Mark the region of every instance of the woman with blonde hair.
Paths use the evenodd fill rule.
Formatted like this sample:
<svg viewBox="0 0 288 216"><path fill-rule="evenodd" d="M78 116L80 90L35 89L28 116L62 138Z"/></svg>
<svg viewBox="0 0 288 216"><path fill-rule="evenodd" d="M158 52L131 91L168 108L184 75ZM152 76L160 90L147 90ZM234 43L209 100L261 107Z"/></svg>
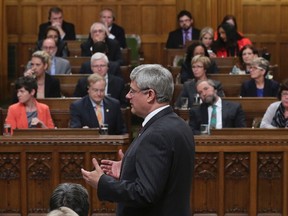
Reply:
<svg viewBox="0 0 288 216"><path fill-rule="evenodd" d="M33 77L37 80L38 89L37 93L36 98L42 98L53 97L53 98L57 97L61 97L60 84L59 80L55 78L47 73L46 72L50 66L51 64L50 58L49 54L44 51L37 51L32 54L30 65L30 69L28 69L25 73L24 71L24 76L28 76Z"/></svg>
<svg viewBox="0 0 288 216"><path fill-rule="evenodd" d="M201 30L200 35L200 41L204 44L207 49L209 56L210 57L216 57L216 55L212 49L213 39L214 35L214 31L213 28L209 27L205 27Z"/></svg>

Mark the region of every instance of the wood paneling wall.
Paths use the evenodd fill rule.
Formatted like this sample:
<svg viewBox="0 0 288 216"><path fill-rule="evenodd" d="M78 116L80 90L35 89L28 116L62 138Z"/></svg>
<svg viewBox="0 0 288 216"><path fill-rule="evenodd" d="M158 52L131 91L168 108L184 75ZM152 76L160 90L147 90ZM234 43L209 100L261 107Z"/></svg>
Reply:
<svg viewBox="0 0 288 216"><path fill-rule="evenodd" d="M140 34L144 53L144 63L163 63L163 51L167 38L169 32L177 27L176 16L180 10L185 9L191 11L195 19L195 27L202 28L206 26L212 26L215 30L225 14L234 14L237 18L239 31L241 31L253 41L257 47L267 47L272 56L272 64L279 64L279 71L275 78L281 80L288 77L286 70L288 63L286 56L288 44L288 25L286 21L288 12L288 0L282 0L204 0L141 0L137 1L131 0L121 0L123 1L111 0L107 1L101 0L72 0L68 1L62 0L4 0L4 5L6 10L8 39L9 44L16 45L16 60L18 68L22 64L26 64L30 57L29 48L34 46L37 37L39 24L47 21L48 17L48 11L51 6L58 6L63 9L65 20L75 24L77 34L88 34L90 26L93 22L97 21L99 17L99 11L103 8L107 7L112 8L115 12L116 18L116 22L125 28L127 34Z"/></svg>

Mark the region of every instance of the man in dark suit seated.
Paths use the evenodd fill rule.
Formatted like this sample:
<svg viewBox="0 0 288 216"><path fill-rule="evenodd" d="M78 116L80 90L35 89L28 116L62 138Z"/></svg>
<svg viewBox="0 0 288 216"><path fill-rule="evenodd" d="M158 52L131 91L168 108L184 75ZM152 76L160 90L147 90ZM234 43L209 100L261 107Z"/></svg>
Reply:
<svg viewBox="0 0 288 216"><path fill-rule="evenodd" d="M128 103L125 97L125 91L124 80L119 77L115 76L111 74L108 74L108 65L109 61L107 57L104 53L99 53L99 52L92 55L91 60L91 68L93 72L105 78L107 84L105 90L106 95L108 95L119 100L121 104L122 107L127 107ZM82 97L86 95L87 95L87 77L84 77L79 79L74 92L73 95L75 97Z"/></svg>
<svg viewBox="0 0 288 216"><path fill-rule="evenodd" d="M185 45L187 41L195 40L199 40L200 34L200 30L196 28L193 27L193 24L194 20L190 12L185 10L182 10L177 16L177 18L180 28L170 32L166 43L166 48L171 49L176 49L183 48Z"/></svg>
<svg viewBox="0 0 288 216"><path fill-rule="evenodd" d="M119 101L111 97L105 95L105 90L106 82L105 78L97 74L91 74L88 78L88 94L83 98L72 103L70 107L70 128L81 128L85 127L92 128L101 128L102 125L107 124L108 126L108 134L112 135L123 134L127 132L124 123L122 116L121 109Z"/></svg>
<svg viewBox="0 0 288 216"><path fill-rule="evenodd" d="M89 37L86 41L81 44L81 56L92 56L93 52L92 53L93 48L93 44L99 41L103 41L107 44L108 50L107 56L110 62L111 61L116 61L121 65L123 62L122 55L119 43L117 40L115 40L108 38L109 31L108 30L103 23L99 22L96 22L91 25L90 29L90 33Z"/></svg>
<svg viewBox="0 0 288 216"><path fill-rule="evenodd" d="M125 32L124 28L123 28L115 23L115 16L113 12L110 8L104 8L100 13L100 21L106 26L109 31L109 33L108 37L111 39L116 39L119 43L121 48L127 48L126 41Z"/></svg>
<svg viewBox="0 0 288 216"><path fill-rule="evenodd" d="M222 100L217 94L217 89L216 91L215 85L213 81L208 79L209 80L202 80L198 81L196 85L197 91L203 103L199 106L191 108L190 113L190 119L189 124L195 135L196 134L200 134L200 130L201 124L208 124L209 128L217 129L226 128L237 128L246 127L246 121L244 112L242 109L241 104L234 102Z"/></svg>
<svg viewBox="0 0 288 216"><path fill-rule="evenodd" d="M76 38L75 29L74 24L66 22L63 19L63 12L61 8L57 7L51 7L49 11L48 22L44 23L43 23L39 26L38 39L39 40L40 40L44 39L46 35L45 34L46 30L49 26L53 26L57 28L59 30L60 34L62 40L75 40Z"/></svg>
<svg viewBox="0 0 288 216"><path fill-rule="evenodd" d="M121 74L120 66L119 62L115 61L109 61L108 66L108 74L110 74L123 78ZM99 42L94 43L92 47L92 52L93 54L97 52L103 53L107 55L108 51L108 48L106 43L102 41L97 41ZM87 61L82 64L80 70L80 74L92 74L93 72L91 68L91 61Z"/></svg>

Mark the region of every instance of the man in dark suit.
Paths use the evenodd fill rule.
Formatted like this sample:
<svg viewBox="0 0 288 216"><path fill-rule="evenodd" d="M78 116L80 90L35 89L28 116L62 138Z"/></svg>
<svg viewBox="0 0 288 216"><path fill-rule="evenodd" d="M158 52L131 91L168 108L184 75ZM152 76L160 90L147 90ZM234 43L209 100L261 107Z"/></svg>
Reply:
<svg viewBox="0 0 288 216"><path fill-rule="evenodd" d="M91 25L90 30L90 35L87 41L83 42L81 45L81 56L92 56L93 52L93 47L94 43L101 41L105 42L107 44L108 50L107 56L110 62L111 61L117 61L121 65L123 62L120 46L117 40L115 40L108 38L109 31L108 30L103 23L99 22L96 22Z"/></svg>
<svg viewBox="0 0 288 216"><path fill-rule="evenodd" d="M128 103L126 99L125 98L125 91L124 80L119 77L115 76L111 74L108 74L108 65L109 61L107 57L104 53L95 53L91 58L91 70L95 73L105 78L107 84L105 90L106 95L108 95L120 101L122 107L126 107ZM73 95L75 97L82 97L86 95L87 95L87 77L84 77L79 79L74 92Z"/></svg>
<svg viewBox="0 0 288 216"><path fill-rule="evenodd" d="M113 12L110 8L104 8L100 13L100 21L108 28L109 32L109 33L108 37L111 39L116 39L119 43L121 48L127 48L125 33L124 28L114 23L115 21L115 16Z"/></svg>
<svg viewBox="0 0 288 216"><path fill-rule="evenodd" d="M200 34L200 30L196 28L193 27L193 24L194 20L190 12L186 11L187 10L182 10L177 16L177 18L180 28L170 32L166 43L166 48L171 49L176 49L183 48L185 45L187 41L195 40L199 40Z"/></svg>
<svg viewBox="0 0 288 216"><path fill-rule="evenodd" d="M173 111L169 104L173 94L174 87L172 75L168 70L159 65L140 65L133 70L130 76L131 80L130 90L126 97L130 100L132 113L140 117L144 118L143 127L139 135L130 146L124 155L119 151L121 161L101 160L101 168L94 157L92 161L96 170L90 172L82 169L82 174L87 183L97 189L98 199L103 200L118 202L116 216L141 216L145 215L154 216L191 216L190 202L191 184L193 175L194 163L194 140L192 132L187 124L178 116Z"/></svg>
<svg viewBox="0 0 288 216"><path fill-rule="evenodd" d="M120 66L119 62L115 61L109 61L108 66L108 74L110 74L123 78L121 74ZM97 41L99 42L94 43L92 47L92 52L93 54L97 52L104 53L106 56L108 52L108 48L106 43L102 41ZM92 74L93 72L91 68L91 61L87 61L82 64L80 70L80 74Z"/></svg>
<svg viewBox="0 0 288 216"><path fill-rule="evenodd" d="M123 134L127 132L123 120L119 101L111 97L105 96L105 89L106 83L105 78L97 74L93 74L88 77L88 95L79 100L72 103L70 107L70 128L80 128L84 127L93 128L100 128L104 124L108 124L108 134L112 135ZM96 109L99 108L101 113L99 118Z"/></svg>
<svg viewBox="0 0 288 216"><path fill-rule="evenodd" d="M217 94L217 90L213 81L208 79L209 80L201 80L196 83L196 88L199 95L203 103L200 106L194 107L190 110L190 119L189 124L195 135L196 134L200 134L200 130L201 124L208 124L209 128L213 127L212 126L213 107L215 107L215 120L213 128L219 129L222 128L237 128L246 127L246 123L245 114L241 107L242 106L238 103L222 100Z"/></svg>
<svg viewBox="0 0 288 216"><path fill-rule="evenodd" d="M57 7L53 7L49 9L49 14L48 18L49 22L45 23L43 23L39 26L38 39L39 40L40 40L44 39L46 35L45 36L46 29L50 26L54 26L59 30L60 34L62 40L74 40L76 39L75 28L73 24L71 23L65 22L63 19L63 12L61 8Z"/></svg>

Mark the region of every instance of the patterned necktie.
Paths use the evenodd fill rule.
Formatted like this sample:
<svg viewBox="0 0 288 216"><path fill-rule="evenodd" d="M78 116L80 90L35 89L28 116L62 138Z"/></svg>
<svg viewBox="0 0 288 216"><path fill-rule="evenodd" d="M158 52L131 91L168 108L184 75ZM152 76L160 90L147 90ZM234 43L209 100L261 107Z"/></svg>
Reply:
<svg viewBox="0 0 288 216"><path fill-rule="evenodd" d="M215 129L216 128L217 118L216 106L217 107L215 104L212 106L212 111L210 123L210 127L211 129Z"/></svg>
<svg viewBox="0 0 288 216"><path fill-rule="evenodd" d="M96 114L99 124L99 128L103 123L103 119L101 106L100 105L96 105L95 111L96 109Z"/></svg>

